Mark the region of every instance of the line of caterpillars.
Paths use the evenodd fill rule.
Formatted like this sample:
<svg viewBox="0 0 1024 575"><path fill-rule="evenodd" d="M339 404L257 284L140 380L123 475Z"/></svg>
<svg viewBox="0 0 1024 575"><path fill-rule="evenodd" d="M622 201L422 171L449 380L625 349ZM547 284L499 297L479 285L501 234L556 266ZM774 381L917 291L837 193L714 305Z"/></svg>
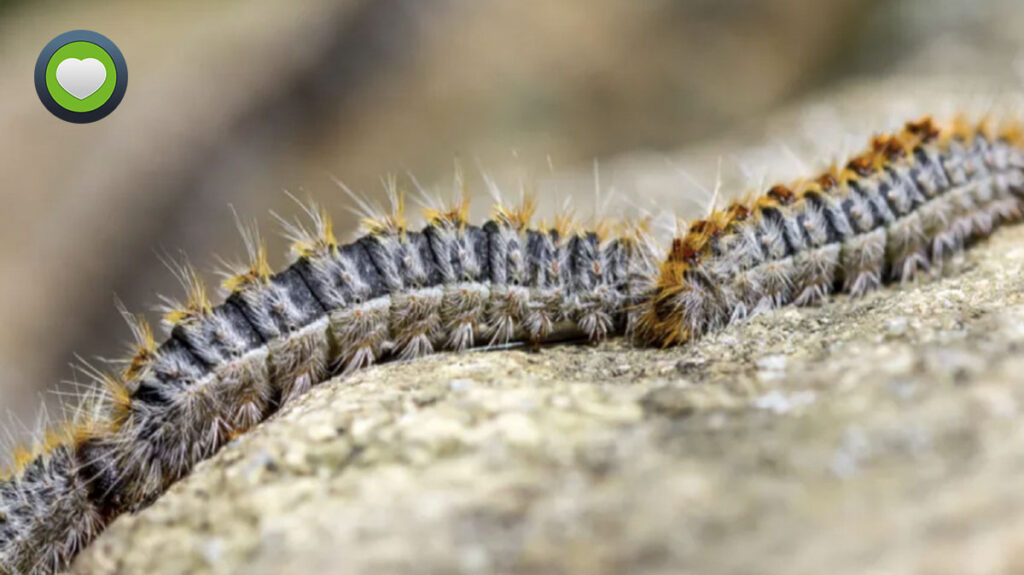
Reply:
<svg viewBox="0 0 1024 575"><path fill-rule="evenodd" d="M499 206L483 226L470 225L466 200L427 213L429 223L421 232L408 231L400 199L393 213L365 221L366 235L345 246L336 242L328 215L314 206L305 208L309 226L285 221L296 259L284 272L272 273L257 233L243 228L249 263L225 280L226 301L213 306L199 276L186 265L176 270L189 295L183 304L172 303L165 317L171 336L158 346L146 321L121 309L134 334L133 352L118 374L92 372L103 388L86 396L73 417L32 449L15 453L15 467L0 480L0 574L34 575L58 572L116 516L147 505L230 439L258 424L285 403L335 373L349 371L389 358L410 359L436 351L521 341L536 344L566 338L600 340L623 332L642 344L679 345L720 327L778 305L819 303L835 290L859 296L892 279L905 281L955 255L1000 224L1021 219L1024 196L1024 133L1015 121L994 129L957 120L942 128L926 118L892 134L875 138L867 151L825 174L714 210L673 240L665 256L642 223L604 223L588 229L563 216L551 226L530 227L535 205L528 198L515 208Z"/></svg>

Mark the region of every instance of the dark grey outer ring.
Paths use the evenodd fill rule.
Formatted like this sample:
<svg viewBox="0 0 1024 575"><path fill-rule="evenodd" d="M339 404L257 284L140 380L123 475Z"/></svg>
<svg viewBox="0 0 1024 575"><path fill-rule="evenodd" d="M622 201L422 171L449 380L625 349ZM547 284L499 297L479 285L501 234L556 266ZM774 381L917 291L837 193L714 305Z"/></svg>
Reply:
<svg viewBox="0 0 1024 575"><path fill-rule="evenodd" d="M38 96L45 107L53 114L59 118L72 123L89 123L97 121L109 115L120 103L126 91L127 83L127 69L124 57L116 45L106 37L96 32L85 30L74 30L58 35L45 46L40 54L35 67L35 85ZM108 53L114 63L116 76L116 83L112 94L104 104L94 110L86 112L76 112L68 110L57 103L50 94L46 85L46 70L50 60L57 50L67 44L79 41L87 42L97 45Z"/></svg>

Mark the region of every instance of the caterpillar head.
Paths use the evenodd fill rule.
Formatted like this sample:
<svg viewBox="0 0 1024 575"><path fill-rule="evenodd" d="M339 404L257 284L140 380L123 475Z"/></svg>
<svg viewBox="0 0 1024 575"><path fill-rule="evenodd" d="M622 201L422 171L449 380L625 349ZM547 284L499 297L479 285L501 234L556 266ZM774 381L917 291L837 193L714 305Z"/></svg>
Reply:
<svg viewBox="0 0 1024 575"><path fill-rule="evenodd" d="M702 248L706 245L707 238L702 233L688 233L685 237L673 239L671 250L665 262L661 265L654 295L649 300L638 323L637 335L645 344L665 347L687 343L693 335L687 315L694 289L690 282L690 273L692 268L700 262Z"/></svg>

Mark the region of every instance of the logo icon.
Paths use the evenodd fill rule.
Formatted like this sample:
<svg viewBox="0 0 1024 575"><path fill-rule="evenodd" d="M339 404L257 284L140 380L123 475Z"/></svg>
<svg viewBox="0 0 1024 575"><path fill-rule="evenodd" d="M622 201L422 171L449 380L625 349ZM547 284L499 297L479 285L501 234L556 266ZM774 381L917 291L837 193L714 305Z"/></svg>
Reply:
<svg viewBox="0 0 1024 575"><path fill-rule="evenodd" d="M64 33L53 39L40 53L35 70L35 84L37 93L44 106L56 116L69 122L80 123L94 122L107 116L118 106L124 95L127 83L127 70L124 58L119 49L108 38L92 31L78 30Z"/></svg>

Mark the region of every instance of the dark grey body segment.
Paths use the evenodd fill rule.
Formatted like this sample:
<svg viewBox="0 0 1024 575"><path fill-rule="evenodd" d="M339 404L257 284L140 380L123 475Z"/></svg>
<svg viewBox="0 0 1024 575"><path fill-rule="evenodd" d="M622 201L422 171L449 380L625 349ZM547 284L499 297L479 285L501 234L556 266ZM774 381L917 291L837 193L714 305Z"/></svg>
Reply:
<svg viewBox="0 0 1024 575"><path fill-rule="evenodd" d="M381 275L362 242L356 242L343 246L329 248L323 253L301 257L292 267L296 269L320 304L326 310L359 303L387 293L387 288L381 279Z"/></svg>
<svg viewBox="0 0 1024 575"><path fill-rule="evenodd" d="M554 261L558 263L559 284L566 290L570 290L574 282L573 277L574 273L571 262L572 254L569 248L569 242L556 231L552 230L550 235L555 247Z"/></svg>
<svg viewBox="0 0 1024 575"><path fill-rule="evenodd" d="M375 298L389 293L393 286L385 274L385 270L378 266L373 255L373 246L377 244L371 238L361 238L359 241L340 247L339 252L355 264L356 272L369 288L368 298Z"/></svg>
<svg viewBox="0 0 1024 575"><path fill-rule="evenodd" d="M187 389L210 372L210 367L193 354L188 345L177 337L172 336L157 348L157 356L150 368L141 377L132 393L133 398L142 402L162 405L172 401L176 395Z"/></svg>
<svg viewBox="0 0 1024 575"><path fill-rule="evenodd" d="M951 187L951 183L940 158L935 152L920 146L914 152L916 162L914 168L916 174L915 178L926 198L932 199Z"/></svg>
<svg viewBox="0 0 1024 575"><path fill-rule="evenodd" d="M464 249L461 245L461 235L451 230L443 229L437 225L429 225L423 230L423 235L426 239L436 268L436 277L433 281L437 283L452 283L463 277L463 259L459 255L460 248Z"/></svg>
<svg viewBox="0 0 1024 575"><path fill-rule="evenodd" d="M794 217L783 217L777 220L783 232L783 236L787 247L787 255L792 255L808 249L807 237L799 223L798 218ZM802 210L802 206L795 209ZM796 210L790 210L792 214Z"/></svg>
<svg viewBox="0 0 1024 575"><path fill-rule="evenodd" d="M374 236L364 236L356 242L365 250L368 258L376 269L382 286L381 295L393 292L403 287L401 276L394 257L379 239Z"/></svg>
<svg viewBox="0 0 1024 575"><path fill-rule="evenodd" d="M467 242L467 249L473 253L475 260L479 266L478 274L464 278L473 281L485 281L491 279L490 256L490 236L482 227L470 225L466 227L465 234Z"/></svg>
<svg viewBox="0 0 1024 575"><path fill-rule="evenodd" d="M437 265L433 251L431 250L428 237L424 233L416 232L406 232L404 242L407 246L407 256L408 260L403 271L406 275L408 280L405 284L409 287L420 287L443 284L443 277Z"/></svg>
<svg viewBox="0 0 1024 575"><path fill-rule="evenodd" d="M526 244L523 237L516 231L509 229L506 232L506 276L508 284L515 286L526 286L528 282Z"/></svg>
<svg viewBox="0 0 1024 575"><path fill-rule="evenodd" d="M576 294L592 290L599 282L597 272L599 261L598 237L593 233L582 236L576 235L568 241L568 249L570 269L572 276L572 280L567 286L570 294Z"/></svg>
<svg viewBox="0 0 1024 575"><path fill-rule="evenodd" d="M870 208L874 221L874 227L884 226L893 223L897 218L897 216L890 207L887 200L880 191L877 183L873 183L869 185L856 181L849 184L854 193L858 194L865 200Z"/></svg>
<svg viewBox="0 0 1024 575"><path fill-rule="evenodd" d="M252 349L262 346L265 341L234 302L227 302L214 308L209 317L199 317L187 323L177 325L172 331L172 337L183 342L192 354L207 366L212 367L237 358Z"/></svg>
<svg viewBox="0 0 1024 575"><path fill-rule="evenodd" d="M323 317L327 312L308 287L300 272L294 266L270 277L268 285L262 286L255 286L234 294L227 301L238 308L263 339L268 341L299 329Z"/></svg>
<svg viewBox="0 0 1024 575"><path fill-rule="evenodd" d="M507 265L508 243L505 235L500 228L500 224L491 220L484 224L482 229L487 238L486 247L487 245L486 258L488 265L488 278L491 284L502 285L507 284Z"/></svg>
<svg viewBox="0 0 1024 575"><path fill-rule="evenodd" d="M843 208L840 200L827 193L805 194L805 200L818 206L825 218L828 243L834 243L841 242L854 234L852 225Z"/></svg>
<svg viewBox="0 0 1024 575"><path fill-rule="evenodd" d="M277 287L285 297L292 305L291 309L287 311L275 307L279 302L271 302L271 314L277 322L280 330L299 328L309 324L325 315L326 310L311 291L299 272L294 267L290 267L270 278L271 284Z"/></svg>
<svg viewBox="0 0 1024 575"><path fill-rule="evenodd" d="M526 252L528 286L534 288L552 288L561 286L557 262L557 248L551 234L545 231L528 230Z"/></svg>
<svg viewBox="0 0 1024 575"><path fill-rule="evenodd" d="M603 251L604 271L605 283L624 294L628 292L629 272L629 260L630 256L628 247L619 239L613 239L604 247Z"/></svg>

